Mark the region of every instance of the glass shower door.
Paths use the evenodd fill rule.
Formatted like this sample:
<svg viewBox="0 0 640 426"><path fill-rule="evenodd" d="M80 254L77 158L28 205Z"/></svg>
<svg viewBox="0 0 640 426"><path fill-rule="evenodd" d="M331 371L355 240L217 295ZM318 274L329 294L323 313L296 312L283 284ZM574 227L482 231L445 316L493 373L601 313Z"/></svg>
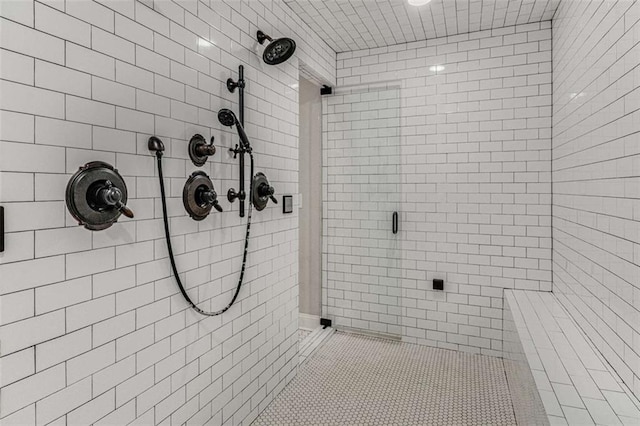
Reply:
<svg viewBox="0 0 640 426"><path fill-rule="evenodd" d="M401 333L401 268L399 234L393 230L394 211L398 213L401 199L400 164L400 87L354 87L340 90L323 98L323 316L333 320L336 327L400 337Z"/></svg>

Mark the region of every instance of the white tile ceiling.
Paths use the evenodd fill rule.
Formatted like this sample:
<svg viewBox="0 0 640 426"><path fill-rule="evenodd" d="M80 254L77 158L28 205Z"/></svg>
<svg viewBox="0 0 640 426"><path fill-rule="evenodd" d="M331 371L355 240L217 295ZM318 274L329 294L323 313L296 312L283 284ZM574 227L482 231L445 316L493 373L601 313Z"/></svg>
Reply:
<svg viewBox="0 0 640 426"><path fill-rule="evenodd" d="M322 37L336 52L340 52L379 47L507 26L550 20L554 14L560 0L432 0L428 5L417 7L409 5L406 0L284 0L286 4Z"/></svg>

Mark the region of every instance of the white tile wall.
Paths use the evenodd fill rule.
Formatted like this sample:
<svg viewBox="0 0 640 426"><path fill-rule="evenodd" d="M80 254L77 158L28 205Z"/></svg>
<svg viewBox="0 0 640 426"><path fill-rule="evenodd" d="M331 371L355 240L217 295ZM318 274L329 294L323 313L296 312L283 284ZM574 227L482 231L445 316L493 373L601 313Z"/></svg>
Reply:
<svg viewBox="0 0 640 426"><path fill-rule="evenodd" d="M402 192L400 239L402 243L401 317L403 340L454 349L500 355L502 342L502 294L504 288L551 291L551 35L550 22L546 21L394 46L338 54L338 86L369 85L382 82L401 84L400 133ZM354 307L346 296L335 305L326 300L328 311L340 317L339 309ZM433 278L445 279L445 292L431 291ZM342 268L352 268L349 259L344 258ZM354 229L367 225L354 220ZM338 111L345 116L352 110Z"/></svg>
<svg viewBox="0 0 640 426"><path fill-rule="evenodd" d="M181 190L187 176L196 169L187 158L187 141L195 133L216 137L217 155L202 168L211 176L219 193L237 185L237 162L225 151L236 142L235 131L218 125L215 112L223 106L237 110L237 94L230 94L223 85L228 77L237 78L237 65L246 65L246 129L253 142L257 170L265 171L279 194L297 192L297 99L298 63L303 63L327 84L335 84L335 53L280 1L114 0L0 1L0 203L6 208L7 248L0 256L0 387L0 423L5 424L182 424L249 424L294 375L297 362L297 215L282 216L277 206L255 214L245 284L236 305L219 318L203 318L187 307L170 274L163 233L155 162L145 145L152 133L163 139L167 148L165 160L172 231L179 269L204 309L226 304L238 278L245 221L237 217L237 206L221 201L225 211L197 224L182 209ZM136 219L122 221L106 231L93 233L77 226L66 210L63 190L72 173L85 162L98 159L110 162L124 174ZM271 34L291 36L299 43L295 58L279 67L266 66L261 60L262 49L253 38L258 27Z"/></svg>
<svg viewBox="0 0 640 426"><path fill-rule="evenodd" d="M629 1L607 2L594 1L588 2L567 0L561 3L553 27L554 57L553 82L554 89L553 140L553 231L554 291L588 336L635 394L640 395L640 144L640 43L640 3Z"/></svg>

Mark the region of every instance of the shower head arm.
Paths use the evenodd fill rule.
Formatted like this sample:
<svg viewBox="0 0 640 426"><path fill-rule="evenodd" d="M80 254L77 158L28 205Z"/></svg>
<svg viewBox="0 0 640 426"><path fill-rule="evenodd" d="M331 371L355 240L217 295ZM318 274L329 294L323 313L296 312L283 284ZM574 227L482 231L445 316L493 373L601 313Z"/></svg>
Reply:
<svg viewBox="0 0 640 426"><path fill-rule="evenodd" d="M269 36L260 30L258 30L257 33L257 39L259 43L259 44L263 45L265 40L269 40L269 42L273 41L273 39Z"/></svg>

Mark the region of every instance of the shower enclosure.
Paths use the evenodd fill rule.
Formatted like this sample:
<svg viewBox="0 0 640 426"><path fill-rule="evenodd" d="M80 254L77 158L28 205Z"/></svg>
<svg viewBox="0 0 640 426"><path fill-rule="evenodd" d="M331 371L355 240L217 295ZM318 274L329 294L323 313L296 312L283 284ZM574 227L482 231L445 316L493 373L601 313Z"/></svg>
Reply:
<svg viewBox="0 0 640 426"><path fill-rule="evenodd" d="M400 86L383 85L340 88L331 95L323 96L323 293L323 316L333 319L335 327L379 334L397 338L402 335L401 287L402 263L400 233L394 227L394 213L400 213L401 197L400 151L401 147Z"/></svg>

